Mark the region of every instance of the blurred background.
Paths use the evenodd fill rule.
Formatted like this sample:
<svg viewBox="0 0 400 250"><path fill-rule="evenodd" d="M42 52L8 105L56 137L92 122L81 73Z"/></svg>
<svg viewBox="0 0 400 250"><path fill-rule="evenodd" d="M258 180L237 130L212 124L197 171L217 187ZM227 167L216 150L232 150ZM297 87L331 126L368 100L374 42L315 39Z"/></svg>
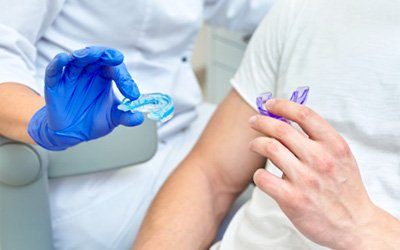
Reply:
<svg viewBox="0 0 400 250"><path fill-rule="evenodd" d="M222 28L211 28L207 26L203 26L196 43L192 60L192 64L203 91L204 100L213 103L219 103L225 95L230 90L230 80L233 76L239 66L249 39L251 35L243 33L229 31Z"/></svg>

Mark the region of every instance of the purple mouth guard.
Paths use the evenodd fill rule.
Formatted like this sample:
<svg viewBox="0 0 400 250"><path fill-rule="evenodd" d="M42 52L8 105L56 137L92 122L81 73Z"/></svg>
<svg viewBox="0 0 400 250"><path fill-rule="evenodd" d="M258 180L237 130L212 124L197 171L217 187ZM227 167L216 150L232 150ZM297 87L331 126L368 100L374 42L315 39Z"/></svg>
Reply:
<svg viewBox="0 0 400 250"><path fill-rule="evenodd" d="M266 92L261 94L257 97L256 102L258 109L260 114L274 118L285 122L289 123L291 122L287 119L283 117L275 115L269 112L263 107L265 107L265 103L272 98L272 93L270 92ZM304 87L300 87L295 90L292 94L290 100L296 103L298 103L302 105L306 102L309 90L309 87L305 86Z"/></svg>

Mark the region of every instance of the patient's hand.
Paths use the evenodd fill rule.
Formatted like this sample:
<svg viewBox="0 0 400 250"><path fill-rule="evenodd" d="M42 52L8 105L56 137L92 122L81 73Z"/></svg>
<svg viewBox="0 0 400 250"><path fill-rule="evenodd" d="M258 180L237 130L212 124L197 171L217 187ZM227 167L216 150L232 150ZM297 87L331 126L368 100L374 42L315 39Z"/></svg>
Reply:
<svg viewBox="0 0 400 250"><path fill-rule="evenodd" d="M375 206L370 200L361 179L356 161L348 145L335 129L317 114L308 108L286 100L272 100L267 103L268 110L277 115L285 117L299 124L303 131L298 131L287 123L265 116L258 115L250 119L251 127L265 135L254 139L250 144L251 149L270 160L284 172L282 179L264 170L258 170L254 175L254 180L258 187L277 201L283 211L297 228L308 238L320 244L336 249L356 249L362 247L362 239L374 237L370 231L362 231L365 229L372 230L380 219L391 216Z"/></svg>

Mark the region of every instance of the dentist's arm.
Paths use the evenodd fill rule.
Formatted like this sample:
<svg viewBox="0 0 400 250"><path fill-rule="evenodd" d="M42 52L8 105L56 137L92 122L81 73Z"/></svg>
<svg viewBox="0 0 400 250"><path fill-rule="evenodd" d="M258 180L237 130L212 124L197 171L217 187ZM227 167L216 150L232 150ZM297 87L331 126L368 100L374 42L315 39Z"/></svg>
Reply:
<svg viewBox="0 0 400 250"><path fill-rule="evenodd" d="M36 72L36 65L38 52L36 48L36 42L41 38L41 34L51 25L58 14L62 5L62 1L38 0L33 4L28 0L23 0L16 2L0 1L0 6L6 6L7 2L7 8L0 8L0 100L0 135L11 139L28 143L35 143L27 132L28 124L31 118L40 108L44 106L44 98L35 93L41 89L41 83L36 84L35 77L40 72Z"/></svg>
<svg viewBox="0 0 400 250"><path fill-rule="evenodd" d="M44 98L38 95L31 89L21 84L17 83L8 82L0 84L0 135L15 140L27 143L33 144L34 142L27 132L28 125L31 118L45 103Z"/></svg>
<svg viewBox="0 0 400 250"><path fill-rule="evenodd" d="M248 143L259 134L248 126L248 118L256 113L237 93L234 89L225 99L216 112L193 150L170 177L156 198L145 220L133 249L158 249L161 245L163 249L204 249L210 245L215 237L218 227L237 195L250 183L252 175L256 169L264 166L265 159L257 155L249 150Z"/></svg>

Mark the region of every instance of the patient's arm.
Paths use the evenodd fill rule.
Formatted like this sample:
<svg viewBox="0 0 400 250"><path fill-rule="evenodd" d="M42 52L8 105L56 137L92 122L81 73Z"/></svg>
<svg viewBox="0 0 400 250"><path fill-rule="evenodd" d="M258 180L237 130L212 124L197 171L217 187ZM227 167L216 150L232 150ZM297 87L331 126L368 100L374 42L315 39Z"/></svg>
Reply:
<svg viewBox="0 0 400 250"><path fill-rule="evenodd" d="M0 135L11 139L27 143L33 144L34 142L27 132L28 125L31 118L39 109L45 105L44 98L38 95L31 89L21 84L8 82L6 83L0 83Z"/></svg>
<svg viewBox="0 0 400 250"><path fill-rule="evenodd" d="M249 150L248 143L259 134L250 128L248 122L249 117L257 113L250 106L243 101L236 91L232 90L217 110L197 144L189 155L167 181L153 203L140 232L134 247L136 249L158 249L161 245L163 249L204 249L210 245L215 236L218 227L235 198L250 182L254 171L264 165L265 159L257 155Z"/></svg>

